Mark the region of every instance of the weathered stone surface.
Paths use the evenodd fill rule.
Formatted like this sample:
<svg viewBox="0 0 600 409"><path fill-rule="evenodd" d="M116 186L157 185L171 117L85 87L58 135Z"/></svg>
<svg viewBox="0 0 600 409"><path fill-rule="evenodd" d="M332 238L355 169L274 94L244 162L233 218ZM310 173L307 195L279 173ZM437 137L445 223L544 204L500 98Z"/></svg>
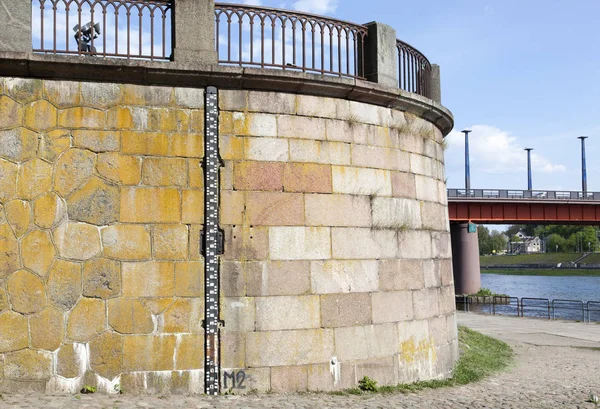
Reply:
<svg viewBox="0 0 600 409"><path fill-rule="evenodd" d="M321 301L321 308L322 326L328 328L363 325L367 325L372 323L372 316L371 295L367 293L351 293L347 294L338 294L324 295L320 297Z"/></svg>
<svg viewBox="0 0 600 409"><path fill-rule="evenodd" d="M137 185L141 179L141 159L134 156L127 156L116 153L103 153L98 155L97 164L97 170L100 175L114 182L121 183L127 185Z"/></svg>
<svg viewBox="0 0 600 409"><path fill-rule="evenodd" d="M97 227L88 224L80 223L68 222L62 224L53 231L53 237L60 256L65 258L77 260L87 260L100 254L101 250L100 237L100 233Z"/></svg>
<svg viewBox="0 0 600 409"><path fill-rule="evenodd" d="M29 272L22 270L11 274L7 281L7 289L10 302L13 311L19 312L25 314L30 314L39 311L45 307L46 303L46 293L44 284L40 278Z"/></svg>
<svg viewBox="0 0 600 409"><path fill-rule="evenodd" d="M203 303L201 299L179 299L169 306L167 310L164 313L164 324L162 328L162 332L169 333L197 333L202 332L202 328L201 323L203 319L204 310L203 309Z"/></svg>
<svg viewBox="0 0 600 409"><path fill-rule="evenodd" d="M415 231L407 230L398 232L398 241L399 257L403 259L430 259L432 256L432 245L431 234L427 231Z"/></svg>
<svg viewBox="0 0 600 409"><path fill-rule="evenodd" d="M290 393L307 390L308 386L308 370L307 366L291 366L287 367L275 367L271 368L271 390L276 393Z"/></svg>
<svg viewBox="0 0 600 409"><path fill-rule="evenodd" d="M420 203L416 200L396 198L376 197L371 200L372 216L373 227L378 228L395 230L418 229L421 227L421 210Z"/></svg>
<svg viewBox="0 0 600 409"><path fill-rule="evenodd" d="M289 141L290 145L290 160L294 162L301 162L341 165L350 165L351 161L351 153L350 144L338 142L330 142L294 139L293 139Z"/></svg>
<svg viewBox="0 0 600 409"><path fill-rule="evenodd" d="M194 88L181 88L177 87L174 89L175 101L175 105L185 108L196 109L200 109L204 107L204 89ZM160 87L152 87L152 96L155 98L162 93L166 94L171 89L169 88L164 89ZM162 98L159 105L169 105L163 102ZM146 105L152 105L150 100L150 103L146 98ZM142 88L146 89L149 87L145 86ZM160 92L156 91L160 88Z"/></svg>
<svg viewBox="0 0 600 409"><path fill-rule="evenodd" d="M383 260L379 262L380 267L379 270L380 290L385 291L389 291L412 290L424 288L423 260Z"/></svg>
<svg viewBox="0 0 600 409"><path fill-rule="evenodd" d="M170 105L173 98L173 90L171 87L151 86L145 86L127 84L122 86L123 98L123 103L129 105L154 106L166 106Z"/></svg>
<svg viewBox="0 0 600 409"><path fill-rule="evenodd" d="M102 332L106 327L106 322L105 301L97 299L85 298L81 298L69 315L67 323L67 339L78 342L88 342L96 335Z"/></svg>
<svg viewBox="0 0 600 409"><path fill-rule="evenodd" d="M115 131L102 131L80 130L73 131L74 145L76 147L90 150L97 153L104 152L114 152L119 150L120 146L120 134Z"/></svg>
<svg viewBox="0 0 600 409"><path fill-rule="evenodd" d="M220 283L221 293L226 297L242 297L247 295L246 290L246 276L249 269L258 270L258 268L249 267L251 263L254 267L257 263L227 261L222 261L220 269Z"/></svg>
<svg viewBox="0 0 600 409"><path fill-rule="evenodd" d="M420 200L436 202L441 202L440 193L438 187L438 181L432 178L425 176L420 175L416 175L415 178L416 194L416 198Z"/></svg>
<svg viewBox="0 0 600 409"><path fill-rule="evenodd" d="M121 136L122 140L122 153L127 154L154 156L181 157L198 158L203 158L203 133L174 133L166 134L163 132L159 133L128 131L123 131Z"/></svg>
<svg viewBox="0 0 600 409"><path fill-rule="evenodd" d="M283 115L278 117L277 125L280 137L304 139L326 140L326 121L320 118L316 118L312 116L308 117L298 116L289 116ZM318 106L314 106L315 110L318 110Z"/></svg>
<svg viewBox="0 0 600 409"><path fill-rule="evenodd" d="M432 242L431 246L432 250L432 257L435 259L441 258L444 259L451 258L451 241L449 232L445 231L445 232L431 232Z"/></svg>
<svg viewBox="0 0 600 409"><path fill-rule="evenodd" d="M253 112L273 113L280 114L296 114L296 94L291 94L276 92L248 91L248 111Z"/></svg>
<svg viewBox="0 0 600 409"><path fill-rule="evenodd" d="M246 273L246 292L248 296L270 296L297 295L308 294L311 288L310 273L310 262L306 261L268 261L266 262L249 262L245 263ZM223 270L222 277L224 276L226 270Z"/></svg>
<svg viewBox="0 0 600 409"><path fill-rule="evenodd" d="M227 332L226 330L221 332L221 354L222 358L221 363L222 368L246 368L245 356L246 354L245 347L246 342L245 339L246 335L244 333L234 332Z"/></svg>
<svg viewBox="0 0 600 409"><path fill-rule="evenodd" d="M123 371L155 371L172 370L174 366L173 358L175 349L176 340L176 336L167 336L138 335L134 336L129 336L124 338L123 358Z"/></svg>
<svg viewBox="0 0 600 409"><path fill-rule="evenodd" d="M273 331L293 329L302 329L317 328L321 327L320 316L321 316L319 296L308 295L308 296L256 297L256 331ZM282 311L287 311L283 315Z"/></svg>
<svg viewBox="0 0 600 409"><path fill-rule="evenodd" d="M123 334L149 334L155 329L150 311L138 300L133 299L115 298L108 300L108 321L110 326L116 331Z"/></svg>
<svg viewBox="0 0 600 409"><path fill-rule="evenodd" d="M175 295L182 297L202 297L204 288L203 273L203 262L183 262L175 264Z"/></svg>
<svg viewBox="0 0 600 409"><path fill-rule="evenodd" d="M413 297L414 319L424 319L438 316L440 312L439 305L439 294L438 289L434 288L430 289L425 289L413 292Z"/></svg>
<svg viewBox="0 0 600 409"><path fill-rule="evenodd" d="M281 163L259 162L243 162L241 163L236 163L234 169L234 188L237 190L282 190L283 186L283 173L284 165Z"/></svg>
<svg viewBox="0 0 600 409"><path fill-rule="evenodd" d="M147 158L143 160L142 173L142 180L143 184L153 186L187 186L187 160L180 158Z"/></svg>
<svg viewBox="0 0 600 409"><path fill-rule="evenodd" d="M0 313L4 312L4 311L9 309L8 298L4 288L4 281L0 279Z"/></svg>
<svg viewBox="0 0 600 409"><path fill-rule="evenodd" d="M203 363L204 357L203 350L201 347L204 343L204 337L201 335L185 334L180 336L175 350L174 365L174 369L179 371L186 370L197 370L203 367Z"/></svg>
<svg viewBox="0 0 600 409"><path fill-rule="evenodd" d="M83 376L87 368L83 367L85 364L87 356L86 347L84 344L75 344L69 343L61 346L61 347L57 354L56 371L58 375L67 378L76 378L79 376Z"/></svg>
<svg viewBox="0 0 600 409"><path fill-rule="evenodd" d="M30 318L30 323L31 341L32 347L49 351L54 351L60 347L64 339L65 325L63 314L62 312L52 307L48 306L43 310Z"/></svg>
<svg viewBox="0 0 600 409"><path fill-rule="evenodd" d="M249 160L256 161L261 161L284 162L289 160L289 147L287 139L273 138L246 138L244 142L244 157Z"/></svg>
<svg viewBox="0 0 600 409"><path fill-rule="evenodd" d="M448 286L454 283L453 279L452 260L448 259L444 260L437 260L436 263L438 264L440 279L441 277L441 286Z"/></svg>
<svg viewBox="0 0 600 409"><path fill-rule="evenodd" d="M332 254L334 259L383 259L396 258L398 251L398 245L396 239L396 232L389 230L373 230L365 228L332 228Z"/></svg>
<svg viewBox="0 0 600 409"><path fill-rule="evenodd" d="M373 323L377 324L380 323L404 321L413 319L413 312L412 293L409 291L401 291L399 292L380 292L372 294Z"/></svg>
<svg viewBox="0 0 600 409"><path fill-rule="evenodd" d="M20 265L18 244L17 239L8 223L0 224L0 278L4 278L18 269Z"/></svg>
<svg viewBox="0 0 600 409"><path fill-rule="evenodd" d="M151 255L151 237L149 232L143 225L136 225L122 224L120 225L114 225L103 228L101 232L103 248L103 255L107 257L122 260L143 260L150 259Z"/></svg>
<svg viewBox="0 0 600 409"><path fill-rule="evenodd" d="M119 84L86 82L81 82L81 102L83 106L86 106L96 108L106 109L117 104L121 99L121 88Z"/></svg>
<svg viewBox="0 0 600 409"><path fill-rule="evenodd" d="M241 160L246 157L250 157L250 155L246 156L245 149L245 139L238 137L226 135L220 135L220 155L223 160ZM281 149L281 145L279 144L276 146ZM281 153L284 155L286 153Z"/></svg>
<svg viewBox="0 0 600 409"><path fill-rule="evenodd" d="M142 301L146 307L150 310L152 314L157 315L161 314L174 302L174 298L143 298Z"/></svg>
<svg viewBox="0 0 600 409"><path fill-rule="evenodd" d="M5 93L17 101L21 103L28 103L42 98L42 80L34 79L12 78L5 78Z"/></svg>
<svg viewBox="0 0 600 409"><path fill-rule="evenodd" d="M5 203L14 198L16 193L17 179L18 169L18 165L12 163L2 159L0 159L0 203Z"/></svg>
<svg viewBox="0 0 600 409"><path fill-rule="evenodd" d="M409 170L409 154L405 152L394 149L361 145L353 145L352 150L352 165L358 167L393 170L408 172Z"/></svg>
<svg viewBox="0 0 600 409"><path fill-rule="evenodd" d="M340 361L360 360L383 357L392 356L398 352L398 329L396 324L384 324L380 325L376 325L353 327L344 327L335 329L335 351L336 355Z"/></svg>
<svg viewBox="0 0 600 409"><path fill-rule="evenodd" d="M123 336L110 332L105 332L90 342L89 346L90 354L90 367L99 375L111 381L122 372L123 366Z"/></svg>
<svg viewBox="0 0 600 409"><path fill-rule="evenodd" d="M38 150L38 156L50 162L54 162L63 152L71 147L71 136L68 131L59 129L40 134Z"/></svg>
<svg viewBox="0 0 600 409"><path fill-rule="evenodd" d="M17 193L20 198L30 200L35 198L41 194L45 193L51 189L52 181L52 167L47 163L38 158L36 158L22 164L19 169L19 175L17 187Z"/></svg>
<svg viewBox="0 0 600 409"><path fill-rule="evenodd" d="M72 107L78 105L80 102L80 82L74 82L61 80L59 81L51 81L45 80L43 84L44 95L52 104L60 108Z"/></svg>
<svg viewBox="0 0 600 409"><path fill-rule="evenodd" d="M245 111L247 106L248 91L238 90L220 90L219 95L219 105L220 109L228 111Z"/></svg>
<svg viewBox="0 0 600 409"><path fill-rule="evenodd" d="M298 260L327 259L331 258L331 236L330 228L320 227L307 228L305 227L273 227L269 229L269 254L272 260Z"/></svg>
<svg viewBox="0 0 600 409"><path fill-rule="evenodd" d="M28 231L31 224L31 207L29 202L21 200L14 200L7 203L4 207L6 217L14 232L17 237L20 238Z"/></svg>
<svg viewBox="0 0 600 409"><path fill-rule="evenodd" d="M268 192L248 192L246 195L246 219L248 224L263 226L299 226L304 225L304 198L302 194L296 193Z"/></svg>
<svg viewBox="0 0 600 409"><path fill-rule="evenodd" d="M4 113L0 119L0 129L8 129L17 127L22 125L23 119L23 110L21 106L15 101L9 97L5 96L0 96L0 112Z"/></svg>
<svg viewBox="0 0 600 409"><path fill-rule="evenodd" d="M90 260L85 262L83 266L83 292L84 296L105 299L119 296L121 292L121 273L120 264L116 261L103 258Z"/></svg>
<svg viewBox="0 0 600 409"><path fill-rule="evenodd" d="M158 259L187 259L188 251L188 227L185 225L156 225L153 230L153 241L154 257Z"/></svg>
<svg viewBox="0 0 600 409"><path fill-rule="evenodd" d="M318 294L370 292L378 290L378 262L375 260L329 260L325 261L317 261L311 262L312 293Z"/></svg>
<svg viewBox="0 0 600 409"><path fill-rule="evenodd" d="M314 116L330 118L337 118L336 99L305 95L297 95L297 105L298 115L305 116Z"/></svg>
<svg viewBox="0 0 600 409"><path fill-rule="evenodd" d="M65 213L65 205L61 198L53 192L49 192L35 200L33 209L34 217L34 222L39 228L49 229L54 227L63 220Z"/></svg>
<svg viewBox="0 0 600 409"><path fill-rule="evenodd" d="M54 129L57 123L57 109L47 101L43 100L38 100L26 106L24 119L25 126L34 131L38 132L42 132Z"/></svg>
<svg viewBox="0 0 600 409"><path fill-rule="evenodd" d="M244 192L222 190L221 193L220 220L221 224L234 225L242 224L245 210L245 196Z"/></svg>
<svg viewBox="0 0 600 409"><path fill-rule="evenodd" d="M56 168L54 178L54 190L63 197L66 197L76 190L92 177L95 164L95 155L89 151L73 148L65 152L59 159L56 164Z"/></svg>
<svg viewBox="0 0 600 409"><path fill-rule="evenodd" d="M391 196L392 192L391 177L391 173L388 171L377 169L356 168L337 166L332 166L332 178L333 192L336 193L366 195Z"/></svg>
<svg viewBox="0 0 600 409"><path fill-rule="evenodd" d="M8 379L21 380L46 380L51 377L52 367L52 355L47 352L37 351L26 349L24 350L5 354L5 377Z"/></svg>
<svg viewBox="0 0 600 409"><path fill-rule="evenodd" d="M0 314L0 352L7 352L19 350L29 346L28 325L27 318L21 315L11 311L6 311Z"/></svg>
<svg viewBox="0 0 600 409"><path fill-rule="evenodd" d="M203 223L204 219L204 191L200 190L182 190L182 222L188 224L194 223L199 224Z"/></svg>
<svg viewBox="0 0 600 409"><path fill-rule="evenodd" d="M54 305L63 310L70 310L78 301L82 293L81 264L70 262L63 260L55 260L50 270L47 281L47 291L49 301Z"/></svg>
<svg viewBox="0 0 600 409"><path fill-rule="evenodd" d="M150 222L179 222L181 219L181 198L178 190L170 188L121 188L121 205L120 216L122 222L137 222L141 223Z"/></svg>
<svg viewBox="0 0 600 409"><path fill-rule="evenodd" d="M273 331L265 332L254 332L248 333L246 339L247 365L251 367L302 365L329 362L335 354L333 348L333 337L334 331L330 329L311 329L309 330ZM291 355L289 351L296 351Z"/></svg>
<svg viewBox="0 0 600 409"><path fill-rule="evenodd" d="M102 129L105 127L106 119L106 115L104 111L97 109L82 107L75 107L73 108L63 109L59 111L59 125L63 128L76 129L80 128L85 129Z"/></svg>
<svg viewBox="0 0 600 409"><path fill-rule="evenodd" d="M416 191L415 176L412 174L400 172L393 172L391 176L392 186L392 193L394 197L416 198Z"/></svg>
<svg viewBox="0 0 600 409"><path fill-rule="evenodd" d="M228 297L223 299L222 304L222 316L228 327L227 331L232 332L251 332L255 330L255 325L256 321L255 316L255 299L247 297Z"/></svg>
<svg viewBox="0 0 600 409"><path fill-rule="evenodd" d="M268 258L269 252L269 233L268 228L262 227L253 227L245 225L232 227L225 229L225 250L224 259L231 260L264 260ZM190 255L198 254L198 252L190 246ZM190 243L194 243L195 238L192 234Z"/></svg>
<svg viewBox="0 0 600 409"><path fill-rule="evenodd" d="M368 196L343 195L307 194L305 197L306 219L306 224L310 226L371 227L371 205Z"/></svg>
<svg viewBox="0 0 600 409"><path fill-rule="evenodd" d="M124 297L170 297L174 295L174 267L173 263L165 262L140 262L136 263L122 263L122 285Z"/></svg>
<svg viewBox="0 0 600 409"><path fill-rule="evenodd" d="M284 191L290 192L332 193L332 175L330 165L310 164L286 163L284 170Z"/></svg>
<svg viewBox="0 0 600 409"><path fill-rule="evenodd" d="M21 243L21 253L24 266L30 269L39 275L44 277L47 273L54 260L56 253L54 246L51 240L50 233L46 231L34 230L24 237Z"/></svg>

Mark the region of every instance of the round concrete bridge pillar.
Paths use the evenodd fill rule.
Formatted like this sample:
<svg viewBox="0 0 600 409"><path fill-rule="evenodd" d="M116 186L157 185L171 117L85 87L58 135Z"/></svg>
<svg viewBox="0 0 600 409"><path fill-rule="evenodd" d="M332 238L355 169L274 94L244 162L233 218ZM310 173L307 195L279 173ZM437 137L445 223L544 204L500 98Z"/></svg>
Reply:
<svg viewBox="0 0 600 409"><path fill-rule="evenodd" d="M478 292L481 287L480 265L479 258L478 236L477 232L471 233L468 232L468 223L451 224L451 239L454 281L455 285L455 292L457 295L464 294L472 294Z"/></svg>

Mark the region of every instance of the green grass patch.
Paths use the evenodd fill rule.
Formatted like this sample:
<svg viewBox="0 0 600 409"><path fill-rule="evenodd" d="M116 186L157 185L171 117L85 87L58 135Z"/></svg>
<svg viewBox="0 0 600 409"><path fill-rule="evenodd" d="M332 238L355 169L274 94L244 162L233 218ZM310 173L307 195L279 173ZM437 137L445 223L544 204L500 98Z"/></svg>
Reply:
<svg viewBox="0 0 600 409"><path fill-rule="evenodd" d="M488 256L480 256L480 265L485 266L507 265L514 264L545 264L556 265L559 263L566 263L577 260L579 258L584 254L581 253L541 253L537 254L508 255Z"/></svg>
<svg viewBox="0 0 600 409"><path fill-rule="evenodd" d="M407 393L419 391L428 388L452 387L478 381L496 372L507 368L512 361L513 355L512 350L505 342L489 337L465 327L459 325L458 330L459 346L463 353L455 369L451 378L443 380L435 380L389 386L376 387L375 391L368 392L355 388L333 393L337 395L354 395L366 393Z"/></svg>
<svg viewBox="0 0 600 409"><path fill-rule="evenodd" d="M493 296L502 297L508 297L508 295L506 294L502 294L496 293L491 290L488 288L482 287L477 293L471 294L472 296L483 297L495 297Z"/></svg>
<svg viewBox="0 0 600 409"><path fill-rule="evenodd" d="M600 269L481 269L482 274L514 275L539 276L600 276Z"/></svg>
<svg viewBox="0 0 600 409"><path fill-rule="evenodd" d="M583 264L600 264L600 253L594 253L581 260L580 263Z"/></svg>

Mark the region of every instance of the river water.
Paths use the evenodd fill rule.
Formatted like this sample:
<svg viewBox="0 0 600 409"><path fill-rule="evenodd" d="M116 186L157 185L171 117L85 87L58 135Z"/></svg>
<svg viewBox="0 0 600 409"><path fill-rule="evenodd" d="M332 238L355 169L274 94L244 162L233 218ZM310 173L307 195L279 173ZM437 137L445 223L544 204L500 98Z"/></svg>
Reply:
<svg viewBox="0 0 600 409"><path fill-rule="evenodd" d="M481 286L490 289L493 293L506 294L512 297L517 297L521 300L511 300L510 305L473 305L472 308L481 312L509 315L517 315L517 311L526 316L600 322L600 277L576 276L563 277L559 276L521 276L486 274L481 274ZM576 300L576 302L559 301L561 300Z"/></svg>

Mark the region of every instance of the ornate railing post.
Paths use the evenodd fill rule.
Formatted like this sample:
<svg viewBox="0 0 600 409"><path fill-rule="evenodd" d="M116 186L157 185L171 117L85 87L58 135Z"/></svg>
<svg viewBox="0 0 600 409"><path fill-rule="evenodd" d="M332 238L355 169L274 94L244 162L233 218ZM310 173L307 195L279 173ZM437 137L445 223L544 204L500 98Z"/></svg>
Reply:
<svg viewBox="0 0 600 409"><path fill-rule="evenodd" d="M366 23L368 30L368 35L365 40L364 48L365 58L365 62L364 75L368 81L375 82L382 85L392 87L397 87L398 83L397 74L398 76L396 42L396 32L391 26L376 22Z"/></svg>
<svg viewBox="0 0 600 409"><path fill-rule="evenodd" d="M174 60L177 62L196 62L208 64L217 64L217 54L215 50L215 23L214 0L176 0L174 3L173 21L174 47Z"/></svg>
<svg viewBox="0 0 600 409"><path fill-rule="evenodd" d="M431 64L431 81L430 85L431 99L441 104L441 88L440 67L438 64Z"/></svg>
<svg viewBox="0 0 600 409"><path fill-rule="evenodd" d="M22 0L0 0L0 51L25 52L32 52L32 6L30 1Z"/></svg>

